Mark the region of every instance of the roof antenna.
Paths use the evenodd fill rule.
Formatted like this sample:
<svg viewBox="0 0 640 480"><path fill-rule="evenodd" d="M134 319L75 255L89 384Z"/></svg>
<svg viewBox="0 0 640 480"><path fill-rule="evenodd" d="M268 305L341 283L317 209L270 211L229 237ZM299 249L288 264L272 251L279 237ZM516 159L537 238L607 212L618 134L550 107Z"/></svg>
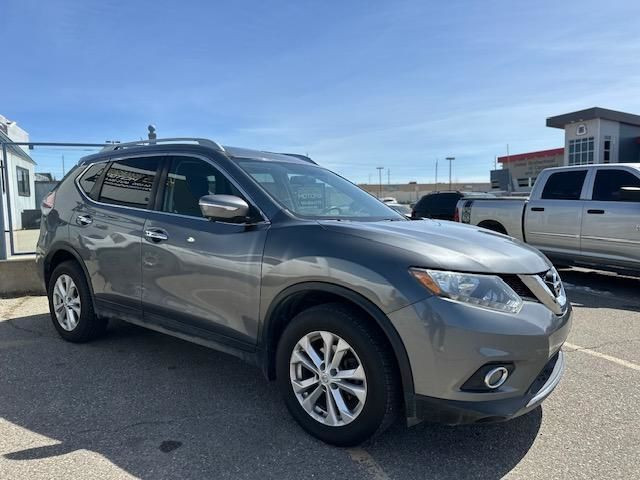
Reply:
<svg viewBox="0 0 640 480"><path fill-rule="evenodd" d="M157 139L156 128L153 124L149 124L151 125L148 125L148 138L150 141L150 143L152 143Z"/></svg>

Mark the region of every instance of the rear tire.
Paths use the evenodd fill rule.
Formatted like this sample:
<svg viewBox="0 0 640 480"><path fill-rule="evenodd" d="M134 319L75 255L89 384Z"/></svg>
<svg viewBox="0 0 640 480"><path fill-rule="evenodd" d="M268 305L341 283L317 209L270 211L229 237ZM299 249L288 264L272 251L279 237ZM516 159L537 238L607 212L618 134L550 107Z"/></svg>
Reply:
<svg viewBox="0 0 640 480"><path fill-rule="evenodd" d="M312 307L298 314L285 329L278 345L276 364L277 381L287 407L292 415L307 432L325 442L338 446L353 446L381 433L393 423L400 408L400 391L396 365L383 336L369 324L370 320L358 311L338 303L332 303ZM326 345L330 345L328 359L325 353Z"/></svg>
<svg viewBox="0 0 640 480"><path fill-rule="evenodd" d="M487 221L485 222L480 222L478 225L479 227L487 229L501 234L508 235L508 233L504 226L498 222L494 221Z"/></svg>
<svg viewBox="0 0 640 480"><path fill-rule="evenodd" d="M78 343L90 341L104 334L107 325L107 321L96 316L93 306L91 292L83 271L75 261L67 261L58 265L51 274L48 285L48 298L52 322L58 333L65 340Z"/></svg>

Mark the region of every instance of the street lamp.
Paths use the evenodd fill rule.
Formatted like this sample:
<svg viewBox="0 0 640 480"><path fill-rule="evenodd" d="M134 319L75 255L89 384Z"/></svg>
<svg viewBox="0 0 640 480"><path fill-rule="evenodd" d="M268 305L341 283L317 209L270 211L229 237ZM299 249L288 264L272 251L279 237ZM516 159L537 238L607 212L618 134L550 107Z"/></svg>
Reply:
<svg viewBox="0 0 640 480"><path fill-rule="evenodd" d="M452 188L452 163L455 159L455 157L446 157L446 160L449 161L449 189L451 192Z"/></svg>
<svg viewBox="0 0 640 480"><path fill-rule="evenodd" d="M383 167L376 167L379 173L379 198L382 198L382 170L385 168Z"/></svg>

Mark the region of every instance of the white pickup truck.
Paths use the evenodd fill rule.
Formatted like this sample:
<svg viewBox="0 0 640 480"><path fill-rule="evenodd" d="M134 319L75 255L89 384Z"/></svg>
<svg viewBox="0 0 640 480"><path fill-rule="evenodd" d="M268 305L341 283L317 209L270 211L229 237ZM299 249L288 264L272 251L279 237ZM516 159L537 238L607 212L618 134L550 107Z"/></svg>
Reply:
<svg viewBox="0 0 640 480"><path fill-rule="evenodd" d="M461 199L457 204L456 219L461 222L476 225L517 238L539 249L558 264L592 266L603 269L640 271L640 164L599 164L545 169L540 173L528 198L507 197L491 199Z"/></svg>

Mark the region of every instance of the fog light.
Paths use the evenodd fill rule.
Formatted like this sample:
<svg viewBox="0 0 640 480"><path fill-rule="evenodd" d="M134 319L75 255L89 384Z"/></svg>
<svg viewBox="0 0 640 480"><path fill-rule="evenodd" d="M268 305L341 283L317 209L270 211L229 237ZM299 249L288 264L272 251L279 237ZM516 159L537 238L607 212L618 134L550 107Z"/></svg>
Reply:
<svg viewBox="0 0 640 480"><path fill-rule="evenodd" d="M509 374L508 370L504 366L500 366L492 369L488 371L484 378L484 383L488 388L493 389L499 388L506 381Z"/></svg>

